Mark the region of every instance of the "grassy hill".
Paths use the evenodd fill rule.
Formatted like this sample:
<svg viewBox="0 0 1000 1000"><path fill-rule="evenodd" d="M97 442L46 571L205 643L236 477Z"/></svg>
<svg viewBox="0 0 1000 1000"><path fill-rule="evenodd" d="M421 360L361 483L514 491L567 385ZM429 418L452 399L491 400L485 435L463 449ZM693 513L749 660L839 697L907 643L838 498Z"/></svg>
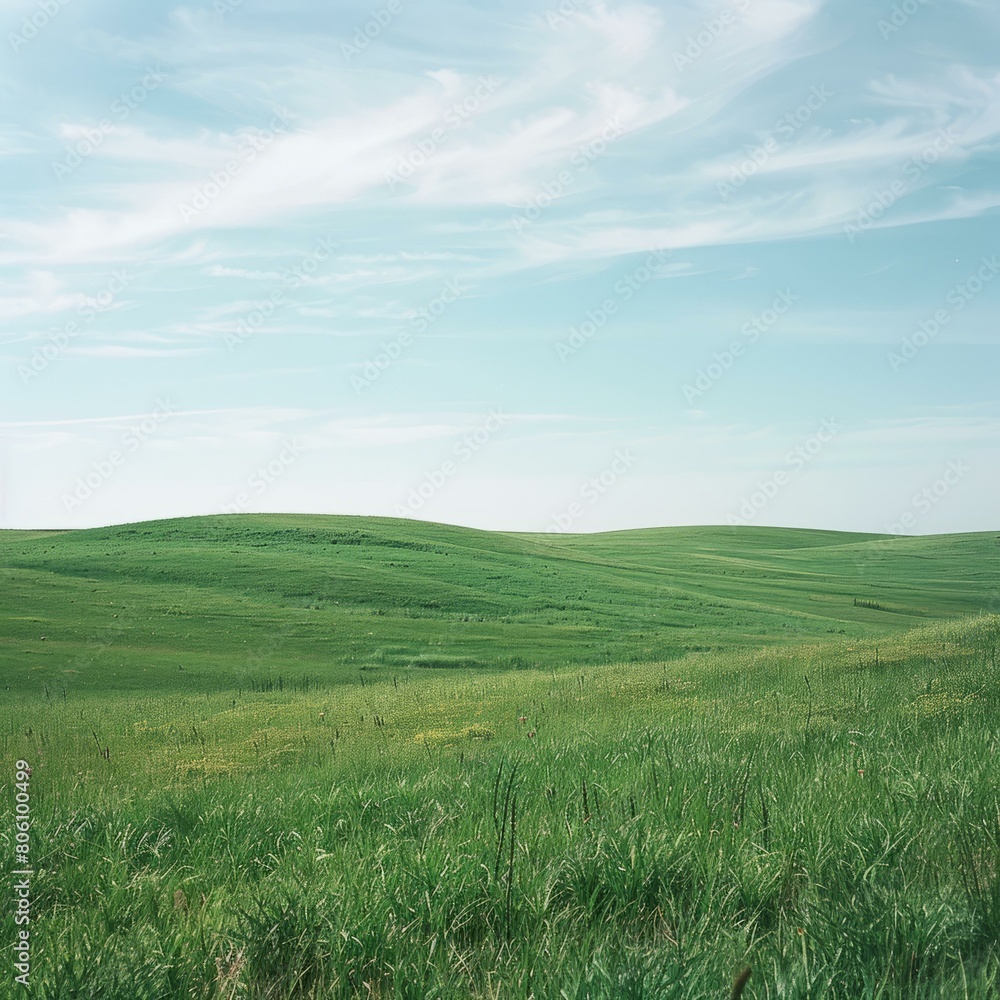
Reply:
<svg viewBox="0 0 1000 1000"><path fill-rule="evenodd" d="M414 666L491 668L667 660L694 651L828 638L887 635L932 620L1000 608L1000 545L994 534L905 537L751 527L668 528L567 536L487 532L409 520L324 516L235 515L180 519L82 531L0 533L0 669L11 688L111 686L116 688L214 690L257 684L356 681L360 670L376 675Z"/></svg>
<svg viewBox="0 0 1000 1000"><path fill-rule="evenodd" d="M581 536L510 535L393 519L259 516L193 518L88 531L0 533L1 801L30 803L30 989L16 988L28 1000L390 1000L722 1000L742 968L753 970L740 1000L918 1000L995 998L1000 987L1000 802L994 764L1000 749L1000 613L996 535L907 538L747 527L662 529ZM0 937L9 944L18 932L12 904L0 912ZM0 853L15 858L14 824L0 824Z"/></svg>

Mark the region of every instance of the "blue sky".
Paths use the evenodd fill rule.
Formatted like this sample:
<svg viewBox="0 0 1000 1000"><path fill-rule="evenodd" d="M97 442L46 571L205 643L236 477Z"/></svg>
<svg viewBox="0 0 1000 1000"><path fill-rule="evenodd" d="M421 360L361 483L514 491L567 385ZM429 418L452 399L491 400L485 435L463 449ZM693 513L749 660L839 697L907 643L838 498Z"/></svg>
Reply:
<svg viewBox="0 0 1000 1000"><path fill-rule="evenodd" d="M759 0L649 4L582 0L494 5L423 0L321 5L298 0L115 4L93 0L10 0L0 16L0 445L0 527L82 526L229 510L402 515L496 529L588 531L651 525L745 523L916 533L998 529L1000 229L1000 11L991 0L886 3Z"/></svg>

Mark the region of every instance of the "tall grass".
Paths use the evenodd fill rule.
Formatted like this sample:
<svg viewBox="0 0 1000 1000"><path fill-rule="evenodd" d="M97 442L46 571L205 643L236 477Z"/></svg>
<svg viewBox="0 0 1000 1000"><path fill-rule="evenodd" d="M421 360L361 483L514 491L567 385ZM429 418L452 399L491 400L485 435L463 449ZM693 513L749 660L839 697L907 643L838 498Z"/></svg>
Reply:
<svg viewBox="0 0 1000 1000"><path fill-rule="evenodd" d="M32 762L35 864L32 995L39 998L548 997L589 998L726 997L741 969L752 969L743 998L994 998L1000 985L1000 803L996 776L1000 618L992 616L926 629L887 641L691 656L667 663L488 674L418 667L365 686L138 697L93 693L16 700L0 736L6 758Z"/></svg>

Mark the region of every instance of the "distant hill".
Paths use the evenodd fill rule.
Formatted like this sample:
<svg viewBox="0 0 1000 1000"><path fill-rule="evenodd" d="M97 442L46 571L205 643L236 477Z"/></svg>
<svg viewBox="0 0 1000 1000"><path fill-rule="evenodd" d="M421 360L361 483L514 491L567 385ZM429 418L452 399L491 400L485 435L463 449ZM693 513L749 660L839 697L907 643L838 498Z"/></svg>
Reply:
<svg viewBox="0 0 1000 1000"><path fill-rule="evenodd" d="M10 688L89 685L156 689L183 669L192 690L322 678L358 680L358 670L384 674L410 667L497 667L666 660L693 650L885 634L926 621L1000 609L1000 546L994 533L907 537L759 527L659 528L586 535L499 533L403 519L296 515L220 515L75 531L0 531L0 668Z"/></svg>

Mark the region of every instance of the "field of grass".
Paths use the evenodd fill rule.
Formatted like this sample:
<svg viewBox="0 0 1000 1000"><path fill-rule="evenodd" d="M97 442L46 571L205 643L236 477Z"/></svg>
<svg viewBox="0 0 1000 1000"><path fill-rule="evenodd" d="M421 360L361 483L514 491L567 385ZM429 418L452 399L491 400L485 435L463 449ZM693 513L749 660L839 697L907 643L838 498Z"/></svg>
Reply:
<svg viewBox="0 0 1000 1000"><path fill-rule="evenodd" d="M995 776L1000 720L997 536L986 534L907 538L756 528L667 529L588 536L520 536L385 519L243 516L189 519L80 532L0 532L3 801L10 816L16 759L31 764L32 966L30 990L0 982L0 996L107 998L725 998L738 971L752 969L742 998L996 998L1000 989L1000 790ZM0 846L13 857L12 820L0 827ZM13 915L4 910L3 943L14 941Z"/></svg>
<svg viewBox="0 0 1000 1000"><path fill-rule="evenodd" d="M0 532L0 671L13 692L105 690L145 692L234 690L260 683L356 683L364 672L375 678L412 666L487 669L669 660L689 652L792 643L823 638L888 636L939 619L1000 609L1000 545L995 534L975 534L913 538L747 527L657 529L586 536L505 534L395 519L250 515L194 518L78 532Z"/></svg>

